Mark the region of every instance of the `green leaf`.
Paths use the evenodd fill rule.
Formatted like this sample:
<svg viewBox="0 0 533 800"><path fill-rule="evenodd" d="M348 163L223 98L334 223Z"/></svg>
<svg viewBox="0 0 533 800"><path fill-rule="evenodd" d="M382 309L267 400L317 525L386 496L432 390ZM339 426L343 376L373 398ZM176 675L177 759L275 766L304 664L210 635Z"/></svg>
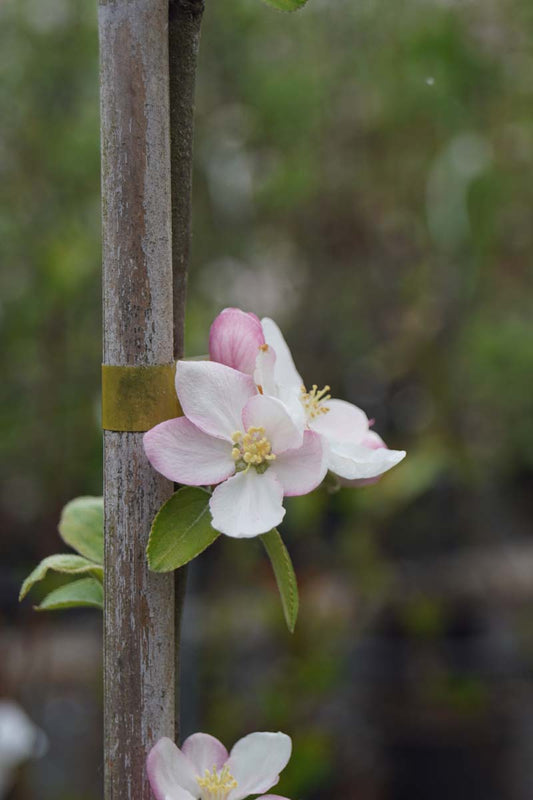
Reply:
<svg viewBox="0 0 533 800"><path fill-rule="evenodd" d="M211 525L211 516L208 505L210 494L203 489L192 487L185 487L178 490L161 508L154 520L147 547L148 562L150 569L156 572L169 572L186 564L211 545L220 534Z"/></svg>
<svg viewBox="0 0 533 800"><path fill-rule="evenodd" d="M40 611L47 610L57 610L75 607L92 607L103 609L103 588L101 584L93 578L83 578L66 584L53 591L44 598L41 603L36 609Z"/></svg>
<svg viewBox="0 0 533 800"><path fill-rule="evenodd" d="M287 12L295 11L301 8L306 4L307 0L265 0L266 3L281 11L289 11Z"/></svg>
<svg viewBox="0 0 533 800"><path fill-rule="evenodd" d="M290 556L277 529L274 529L260 537L271 561L279 592L286 622L290 632L294 632L299 608L299 597L296 577Z"/></svg>
<svg viewBox="0 0 533 800"><path fill-rule="evenodd" d="M82 555L98 564L103 564L104 556L103 531L103 497L78 497L71 501L63 508L59 525L59 531L64 541Z"/></svg>
<svg viewBox="0 0 533 800"><path fill-rule="evenodd" d="M92 562L81 556L70 554L57 554L45 558L30 574L25 580L22 585L19 596L19 600L22 600L36 583L43 580L49 570L53 570L61 573L71 574L90 573L102 583L103 577L103 567Z"/></svg>

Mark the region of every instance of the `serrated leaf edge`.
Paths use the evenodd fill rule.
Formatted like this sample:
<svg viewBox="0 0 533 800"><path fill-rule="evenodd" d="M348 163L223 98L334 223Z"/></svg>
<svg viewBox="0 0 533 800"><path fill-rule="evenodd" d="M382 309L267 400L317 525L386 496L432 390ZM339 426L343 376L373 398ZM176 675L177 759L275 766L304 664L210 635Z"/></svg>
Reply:
<svg viewBox="0 0 533 800"><path fill-rule="evenodd" d="M99 501L99 505L101 505L103 511L104 498L100 494L99 496L87 495L81 495L70 500L65 504L61 510L59 521L57 525L57 529L61 538L65 544L70 547L79 555L86 558L93 560L83 553L81 553L77 547L65 538L63 527L64 527L65 515L66 510L75 504L81 501ZM102 536L104 535L104 531L102 528Z"/></svg>
<svg viewBox="0 0 533 800"><path fill-rule="evenodd" d="M152 524L146 549L146 553L149 567L152 571L161 574L171 572L184 566L207 549L213 542L210 543L197 552L195 556L177 567L167 570L161 570L151 565L150 549L153 539L153 535L156 522L159 516L168 503L182 490L188 488L194 488L204 492L208 497L211 493L201 487L182 487L173 494L161 507L154 518ZM208 503L187 529L188 531L197 524L197 523L208 510ZM170 552L171 546L167 552ZM220 532L216 532L218 537L219 533Z"/></svg>
<svg viewBox="0 0 533 800"><path fill-rule="evenodd" d="M304 2L302 2L295 8L291 9L285 8L281 8L275 4L275 0L262 0L264 5L266 5L281 13L287 13L289 14L294 13L302 9L307 4L308 0L304 0Z"/></svg>
<svg viewBox="0 0 533 800"><path fill-rule="evenodd" d="M103 565L99 564L88 559L85 556L67 553L60 553L58 554L53 554L44 558L30 573L23 582L19 594L19 602L24 599L35 585L45 579L49 571L53 571L65 575L78 575L87 572L92 572L94 579L103 584ZM62 569L51 564L47 565L41 576L32 580L32 576L38 571L47 560L63 555L75 557L86 560L86 564L74 569Z"/></svg>
<svg viewBox="0 0 533 800"><path fill-rule="evenodd" d="M290 632L294 634L299 608L299 599L296 574L287 548L278 530L274 529L260 537L271 562L278 589L287 626ZM278 578L270 552L270 544L267 538L271 533L275 533L281 547L282 558L284 560L287 573L292 575L294 581L289 581L289 596L287 604L284 601L284 595L280 589L280 582Z"/></svg>
<svg viewBox="0 0 533 800"><path fill-rule="evenodd" d="M44 611L63 610L74 607L85 608L97 608L103 610L103 603L81 602L80 603L68 602L61 604L50 606L43 606L43 603L55 594L68 586L78 583L90 582L101 588L101 584L94 578L84 578L69 582L49 593L41 602L41 604L33 607L35 611Z"/></svg>

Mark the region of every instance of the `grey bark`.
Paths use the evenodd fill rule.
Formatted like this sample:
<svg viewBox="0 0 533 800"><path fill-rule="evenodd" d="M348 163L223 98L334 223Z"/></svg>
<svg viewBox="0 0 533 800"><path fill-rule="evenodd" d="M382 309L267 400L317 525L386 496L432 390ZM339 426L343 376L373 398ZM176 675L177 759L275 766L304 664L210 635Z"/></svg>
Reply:
<svg viewBox="0 0 533 800"><path fill-rule="evenodd" d="M168 39L168 0L100 0L99 21L101 64L101 108L104 294L104 363L121 365L170 363L173 357ZM105 563L105 634L104 657L105 710L105 800L153 800L144 768L147 752L160 737L174 735L174 583L172 575L156 575L147 569L145 548L152 519L163 502L171 495L174 487L151 468L142 450L142 434L104 432Z"/></svg>
<svg viewBox="0 0 533 800"><path fill-rule="evenodd" d="M169 68L170 90L172 246L173 281L174 358L179 360L184 354L185 315L188 271L190 260L191 238L191 205L192 187L195 87L201 24L204 7L204 0L169 0ZM180 740L181 626L187 579L187 566L175 573L176 650L175 655L176 691L175 740Z"/></svg>
<svg viewBox="0 0 533 800"><path fill-rule="evenodd" d="M170 0L169 9L171 150L171 166L173 277L174 339L174 352L176 359L183 356L186 293L191 241L191 207L195 86L201 24L204 7L204 0Z"/></svg>

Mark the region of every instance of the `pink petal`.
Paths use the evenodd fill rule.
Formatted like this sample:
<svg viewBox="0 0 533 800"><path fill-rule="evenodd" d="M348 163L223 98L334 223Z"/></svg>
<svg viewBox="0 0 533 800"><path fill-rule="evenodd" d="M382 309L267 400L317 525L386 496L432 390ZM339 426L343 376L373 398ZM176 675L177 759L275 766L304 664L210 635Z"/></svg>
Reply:
<svg viewBox="0 0 533 800"><path fill-rule="evenodd" d="M332 399L323 404L330 410L326 413L318 415L315 419L309 421L309 427L329 440L342 441L360 444L363 438L368 432L368 419L365 413L355 405L339 399Z"/></svg>
<svg viewBox="0 0 533 800"><path fill-rule="evenodd" d="M236 780L238 785L230 794L228 800L241 800L251 794L259 794L266 791L278 782L280 773L288 762L291 754L292 744L290 737L282 733L259 732L250 734L237 742L231 751L227 765L230 772Z"/></svg>
<svg viewBox="0 0 533 800"><path fill-rule="evenodd" d="M267 317L261 320L266 343L272 346L276 355L275 376L277 384L284 387L297 389L299 391L303 382L296 368L289 348L279 328L275 322Z"/></svg>
<svg viewBox="0 0 533 800"><path fill-rule="evenodd" d="M159 472L172 481L188 485L196 486L217 484L229 477L235 472L235 463L231 455L231 444L225 440L216 438L205 433L184 417L164 421L148 431L143 438L144 449L151 464Z"/></svg>
<svg viewBox="0 0 533 800"><path fill-rule="evenodd" d="M304 434L303 444L300 448L285 451L272 462L270 467L283 487L285 496L303 495L309 493L321 483L327 473L327 466L325 454L320 435L307 430Z"/></svg>
<svg viewBox="0 0 533 800"><path fill-rule="evenodd" d="M350 480L375 478L398 464L406 455L405 451L390 450L386 448L371 449L360 444L356 445L348 442L329 442L328 468L334 473L343 478Z"/></svg>
<svg viewBox="0 0 533 800"><path fill-rule="evenodd" d="M233 477L216 487L210 501L213 528L233 538L249 538L269 531L281 522L285 514L285 510L282 505L283 489L269 468L264 474L259 474L253 467L245 471L236 473Z"/></svg>
<svg viewBox="0 0 533 800"><path fill-rule="evenodd" d="M212 771L214 766L219 771L228 759L228 753L224 745L217 739L209 734L201 733L195 733L187 738L182 745L182 751L192 763L198 776L203 777L206 770Z"/></svg>
<svg viewBox="0 0 533 800"><path fill-rule="evenodd" d="M200 794L193 766L189 760L170 739L164 737L157 742L148 755L147 760L147 773L153 791L157 800L191 800L191 798L199 798Z"/></svg>
<svg viewBox="0 0 533 800"><path fill-rule="evenodd" d="M248 400L242 415L243 426L245 430L251 427L263 427L272 447L272 452L277 454L289 449L300 447L303 440L303 430L296 426L283 403L276 398L258 394Z"/></svg>
<svg viewBox="0 0 533 800"><path fill-rule="evenodd" d="M289 800L288 798L281 796L270 794L266 795L262 795L261 797L256 798L256 800Z"/></svg>
<svg viewBox="0 0 533 800"><path fill-rule="evenodd" d="M362 445L371 449L387 448L386 444L383 440L375 431L369 430L361 442Z"/></svg>
<svg viewBox="0 0 533 800"><path fill-rule="evenodd" d="M187 418L206 433L219 438L230 440L233 433L242 429L242 410L249 399L258 393L255 384L251 377L221 364L207 361L178 361L176 372L176 390L183 410Z"/></svg>
<svg viewBox="0 0 533 800"><path fill-rule="evenodd" d="M258 348L265 343L264 335L261 324L256 316L245 312L237 308L226 308L218 315L211 326L209 338L209 350L211 360L220 363L251 375L254 371Z"/></svg>

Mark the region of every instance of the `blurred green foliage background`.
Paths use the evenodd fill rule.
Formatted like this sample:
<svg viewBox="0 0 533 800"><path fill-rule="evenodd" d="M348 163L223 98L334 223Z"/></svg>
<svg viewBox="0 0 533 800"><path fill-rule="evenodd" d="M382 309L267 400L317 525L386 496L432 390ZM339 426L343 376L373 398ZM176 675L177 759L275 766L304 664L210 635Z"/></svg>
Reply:
<svg viewBox="0 0 533 800"><path fill-rule="evenodd" d="M215 0L206 3L197 100L193 246L187 325L188 354L206 353L208 324L228 304L274 317L284 330L304 379L364 407L390 446L408 449L407 461L372 487L290 500L284 531L300 577L303 611L295 637L287 637L265 557L257 544L220 540L192 569L185 626L184 733L203 728L230 742L252 729L282 729L294 736L295 754L278 790L295 799L340 796L354 800L531 799L533 740L533 546L531 538L533 475L533 271L530 264L533 241L533 10L528 0L311 0L301 13L283 16L256 0ZM38 560L61 549L55 528L62 504L77 494L101 494L99 374L101 355L97 9L85 0L3 0L0 6L0 296L2 404L0 648L0 693L18 698L52 738L49 755L29 769L13 795L18 800L92 800L101 794L99 634L98 613L39 616L15 602L20 580Z"/></svg>

